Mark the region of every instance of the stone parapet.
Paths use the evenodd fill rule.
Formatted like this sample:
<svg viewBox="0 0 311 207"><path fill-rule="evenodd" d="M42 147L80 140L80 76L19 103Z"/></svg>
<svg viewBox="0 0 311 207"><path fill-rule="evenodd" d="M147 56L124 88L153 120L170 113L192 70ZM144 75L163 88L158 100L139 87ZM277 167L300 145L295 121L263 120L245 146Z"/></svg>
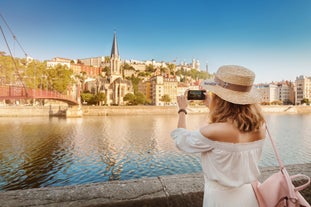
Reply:
<svg viewBox="0 0 311 207"><path fill-rule="evenodd" d="M68 117L95 116L106 116L129 115L168 115L177 114L177 106L82 106L82 108L77 107L73 107L69 108ZM60 106L1 106L0 109L0 117L15 117L30 116L49 116L51 110L56 113L59 110ZM262 106L263 113L277 113L296 114L311 113L311 106ZM187 109L189 114L193 114L208 113L209 109L204 106L191 106ZM61 106L62 109L67 109L67 106Z"/></svg>
<svg viewBox="0 0 311 207"><path fill-rule="evenodd" d="M102 206L107 207L166 207L201 207L203 198L203 189L204 185L203 176L201 173L194 174L174 175L123 181L114 181L82 185L59 187L52 187L23 190L0 192L0 207L7 207L36 206L43 206L54 207L58 206L67 207L67 206L82 207ZM302 173L311 177L311 164L306 164L292 165L285 167L291 175ZM261 169L262 174L259 180L263 180L273 173L278 171L278 167L266 167ZM311 202L311 186L301 192L310 204ZM302 182L300 179L293 184Z"/></svg>

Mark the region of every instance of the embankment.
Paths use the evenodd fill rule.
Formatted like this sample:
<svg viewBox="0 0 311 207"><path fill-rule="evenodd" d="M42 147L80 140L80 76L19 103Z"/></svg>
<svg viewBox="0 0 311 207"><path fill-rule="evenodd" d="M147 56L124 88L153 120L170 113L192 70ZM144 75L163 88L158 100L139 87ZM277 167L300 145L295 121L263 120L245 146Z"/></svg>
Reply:
<svg viewBox="0 0 311 207"><path fill-rule="evenodd" d="M177 106L108 106L82 106L82 112L83 116L103 116L126 115L167 115L176 114L177 110ZM51 106L35 106L37 107L29 106L0 106L0 117L11 117L34 116L49 116L51 110L57 112L59 108L63 109L67 107L63 106ZM311 106L262 106L263 112L266 113L277 113L296 114L311 113ZM208 108L204 106L191 106L188 110L189 114L208 113Z"/></svg>
<svg viewBox="0 0 311 207"><path fill-rule="evenodd" d="M0 192L0 207L6 207L38 206L55 207L61 206L64 207L96 207L100 206L105 207L201 207L203 198L203 188L204 182L202 173L194 174L174 175L123 181L114 181L90 184L70 186L60 187L51 187L23 190ZM301 173L311 177L311 163L309 164L292 165L285 167L290 175ZM264 180L273 173L278 171L278 167L267 167L261 169L262 174L259 180ZM301 192L308 202L311 203L311 185ZM301 185L305 181L301 180L297 180L293 183Z"/></svg>

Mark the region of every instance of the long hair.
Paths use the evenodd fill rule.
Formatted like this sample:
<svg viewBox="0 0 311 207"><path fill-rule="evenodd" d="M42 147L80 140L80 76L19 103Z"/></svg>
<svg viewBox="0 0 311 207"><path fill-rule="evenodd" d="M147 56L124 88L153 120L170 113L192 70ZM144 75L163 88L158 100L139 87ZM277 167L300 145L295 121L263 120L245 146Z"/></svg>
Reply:
<svg viewBox="0 0 311 207"><path fill-rule="evenodd" d="M224 100L219 97L215 94L212 94L213 98L210 107L210 122L213 123L226 122L230 122L242 132L250 132L259 130L261 126L265 123L265 120L262 113L259 104L253 104L241 105L232 103Z"/></svg>

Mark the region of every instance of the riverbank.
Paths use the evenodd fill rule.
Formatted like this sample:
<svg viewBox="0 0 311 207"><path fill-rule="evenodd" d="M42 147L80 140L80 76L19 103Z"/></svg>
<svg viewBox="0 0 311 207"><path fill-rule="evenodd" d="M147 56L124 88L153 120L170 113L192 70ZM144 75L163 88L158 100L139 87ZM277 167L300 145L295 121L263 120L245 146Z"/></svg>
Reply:
<svg viewBox="0 0 311 207"><path fill-rule="evenodd" d="M176 114L177 108L176 106L108 106L81 106L82 116L103 116L126 115L167 115ZM0 117L12 117L35 116L49 116L52 111L56 112L61 109L62 110L66 108L64 105L60 106L55 105L53 106L0 106ZM262 106L263 113L303 114L307 113L311 113L311 106ZM208 113L208 108L204 106L190 106L188 110L188 114L193 114ZM69 110L74 110L73 108L69 108Z"/></svg>
<svg viewBox="0 0 311 207"><path fill-rule="evenodd" d="M123 181L112 181L99 183L60 187L51 187L0 192L0 206L5 207L38 206L45 206L54 207L58 206L91 207L95 206L112 207L135 207L139 206L154 207L201 207L203 199L204 180L202 173L193 174L175 175L154 177ZM301 173L311 177L311 163L304 164L285 166L290 175ZM261 169L262 174L259 179L261 182L273 173L279 171L278 167L266 167ZM311 187L310 185L304 190L300 192L310 204L311 202ZM295 180L293 184L304 184L305 180Z"/></svg>

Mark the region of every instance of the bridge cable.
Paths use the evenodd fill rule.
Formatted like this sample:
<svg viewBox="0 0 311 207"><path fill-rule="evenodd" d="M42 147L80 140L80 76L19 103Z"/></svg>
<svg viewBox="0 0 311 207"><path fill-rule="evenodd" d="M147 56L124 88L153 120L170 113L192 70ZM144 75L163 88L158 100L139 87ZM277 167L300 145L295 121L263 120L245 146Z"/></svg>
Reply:
<svg viewBox="0 0 311 207"><path fill-rule="evenodd" d="M26 96L28 96L28 93L26 89L25 85L22 80L23 80L19 72L18 73L18 68L15 60L13 56L7 40L1 25L0 24L0 29L6 44L9 52L10 54L10 56L14 64L17 76L18 76L18 81L19 79L22 85L24 89L25 87Z"/></svg>
<svg viewBox="0 0 311 207"><path fill-rule="evenodd" d="M11 34L13 38L18 44L20 48L21 48L24 53L24 54L27 58L28 55L18 40L13 32L5 19L2 14L0 14L1 18L4 22Z"/></svg>

